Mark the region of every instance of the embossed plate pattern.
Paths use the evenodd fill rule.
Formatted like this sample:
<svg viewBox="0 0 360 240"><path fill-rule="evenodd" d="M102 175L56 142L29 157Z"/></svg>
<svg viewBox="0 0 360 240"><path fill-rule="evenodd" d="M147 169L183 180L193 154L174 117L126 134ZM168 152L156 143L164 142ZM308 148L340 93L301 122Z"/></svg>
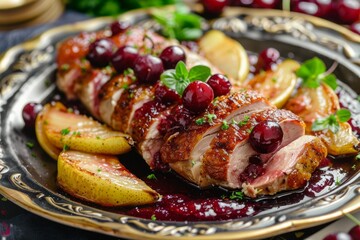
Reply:
<svg viewBox="0 0 360 240"><path fill-rule="evenodd" d="M21 116L21 109L27 101L45 101L53 92L56 87L53 83L56 66L54 62L56 51L56 44L63 39L82 31L90 31L102 28L113 20L109 18L100 18L50 30L33 40L12 48L1 57L0 64L0 193L22 207L34 213L61 223L106 234L133 239L168 239L173 236L182 239L248 239L269 237L285 232L317 225L339 218L343 215L360 209L360 173L356 172L343 179L341 185L313 199L307 199L297 204L261 213L254 217L228 221L206 222L170 222L146 220L114 213L72 200L57 190L55 180L56 166L40 148L28 149L24 146L27 141L36 141L24 131ZM228 8L223 17L208 22L208 27L221 30L230 36L241 41L244 46L251 51L258 52L261 48L273 46L300 61L318 54L329 65L335 61L340 63L335 73L345 84L340 88L354 98L360 91L359 47L360 37L341 27L317 18L273 10L260 11L237 8ZM152 28L157 28L156 24L149 19L149 10L132 11L119 17L123 20L128 20ZM347 105L353 113L353 121L360 124L360 102L348 101Z"/></svg>

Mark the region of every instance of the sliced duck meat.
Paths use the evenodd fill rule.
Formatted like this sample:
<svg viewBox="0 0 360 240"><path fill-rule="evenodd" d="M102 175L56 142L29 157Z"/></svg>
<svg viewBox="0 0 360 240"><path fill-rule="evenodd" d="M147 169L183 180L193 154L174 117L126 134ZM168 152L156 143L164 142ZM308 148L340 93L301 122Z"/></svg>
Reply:
<svg viewBox="0 0 360 240"><path fill-rule="evenodd" d="M272 157L264 166L264 171L262 175L243 184L243 192L248 196L254 198L260 195L272 195L281 191L298 189L304 187L310 178L312 173L327 154L327 149L320 139L316 137L308 135L304 135L278 151Z"/></svg>
<svg viewBox="0 0 360 240"><path fill-rule="evenodd" d="M270 108L262 111L253 113L249 115L245 115L242 121L225 124L221 126L222 130L219 131L213 136L208 148L204 154L198 158L192 159L187 165L189 168L183 173L176 168L180 164L182 171L186 163L171 163L170 166L179 173L187 178L195 179L195 183L201 187L206 187L210 185L219 185L228 188L241 188L242 182L241 174L249 164L251 157L256 156L263 163L267 161L274 153L262 154L253 149L249 141L249 136L252 129L260 122L266 120L278 123L283 131L283 138L278 149L282 148L299 137L304 135L305 124L295 115L288 111Z"/></svg>
<svg viewBox="0 0 360 240"><path fill-rule="evenodd" d="M221 128L222 123L226 121L230 123L232 120L236 121L240 121L247 115L269 108L274 108L263 96L256 92L250 90L248 91L237 92L228 95L222 96L214 100L205 112L196 117L194 121L186 128L171 134L172 135L165 137L167 138L161 150L161 158L166 162L171 163L181 161L190 161L199 159L210 146L210 144L215 135Z"/></svg>

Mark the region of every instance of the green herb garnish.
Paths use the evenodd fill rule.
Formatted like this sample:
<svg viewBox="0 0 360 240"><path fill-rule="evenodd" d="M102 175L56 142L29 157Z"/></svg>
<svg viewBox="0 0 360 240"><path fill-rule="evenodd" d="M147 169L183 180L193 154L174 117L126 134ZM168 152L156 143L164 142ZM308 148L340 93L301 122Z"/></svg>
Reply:
<svg viewBox="0 0 360 240"><path fill-rule="evenodd" d="M163 84L169 88L174 90L180 95L182 95L186 87L192 82L197 80L205 82L211 74L210 68L206 66L200 65L194 66L188 71L184 62L180 61L176 65L175 69L171 69L167 70L161 74L160 79Z"/></svg>
<svg viewBox="0 0 360 240"><path fill-rule="evenodd" d="M151 217L151 220L154 221L156 220L156 217L154 213Z"/></svg>
<svg viewBox="0 0 360 240"><path fill-rule="evenodd" d="M31 149L34 147L34 143L30 142L28 142L27 141L26 146Z"/></svg>
<svg viewBox="0 0 360 240"><path fill-rule="evenodd" d="M64 128L66 129L62 129L60 132L62 136L63 135L64 136L69 134L70 133L70 129L68 128Z"/></svg>
<svg viewBox="0 0 360 240"><path fill-rule="evenodd" d="M193 40L197 39L201 37L203 33L201 29L202 18L197 15L190 12L189 8L179 5L174 12L164 11L153 11L153 17L162 27L161 31L164 36L170 38L175 38L181 41L184 40Z"/></svg>
<svg viewBox="0 0 360 240"><path fill-rule="evenodd" d="M205 123L206 121L204 117L198 119L197 118L195 122L197 125L201 125Z"/></svg>
<svg viewBox="0 0 360 240"><path fill-rule="evenodd" d="M61 70L66 71L70 68L69 64L62 64L60 67Z"/></svg>
<svg viewBox="0 0 360 240"><path fill-rule="evenodd" d="M66 151L70 149L70 146L66 144L64 144L63 149L63 151Z"/></svg>
<svg viewBox="0 0 360 240"><path fill-rule="evenodd" d="M226 120L223 120L221 128L222 130L226 130L229 129L229 125Z"/></svg>
<svg viewBox="0 0 360 240"><path fill-rule="evenodd" d="M340 122L345 122L349 120L351 116L351 112L349 110L345 109L340 109L334 114L332 114L325 118L321 118L314 121L312 125L312 131L321 131L327 129L328 129L334 133L338 132L340 128Z"/></svg>
<svg viewBox="0 0 360 240"><path fill-rule="evenodd" d="M245 115L243 119L244 120L242 120L238 123L237 123L239 127L245 126L249 121L250 119L251 118L247 115Z"/></svg>
<svg viewBox="0 0 360 240"><path fill-rule="evenodd" d="M303 86L310 88L315 88L319 87L322 82L326 84L335 90L337 88L337 84L335 75L330 73L326 73L326 66L324 62L320 59L316 57L313 58L304 62L296 72L296 75L301 78L302 78L303 82Z"/></svg>
<svg viewBox="0 0 360 240"><path fill-rule="evenodd" d="M214 119L218 118L217 117L215 114L210 114L210 113L206 115L207 120L208 118L208 123L212 124Z"/></svg>
<svg viewBox="0 0 360 240"><path fill-rule="evenodd" d="M236 199L241 200L243 199L244 193L241 191L233 191L230 196L229 198L232 200Z"/></svg>
<svg viewBox="0 0 360 240"><path fill-rule="evenodd" d="M155 180L158 178L154 175L156 174L151 173L153 174L149 174L147 177L147 179Z"/></svg>

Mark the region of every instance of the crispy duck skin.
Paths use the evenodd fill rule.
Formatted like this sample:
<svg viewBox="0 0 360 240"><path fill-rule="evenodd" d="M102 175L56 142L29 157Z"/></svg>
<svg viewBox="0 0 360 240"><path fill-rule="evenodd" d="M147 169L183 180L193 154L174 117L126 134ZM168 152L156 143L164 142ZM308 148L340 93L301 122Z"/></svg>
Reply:
<svg viewBox="0 0 360 240"><path fill-rule="evenodd" d="M59 68L57 83L60 90L64 92L69 99L79 98L93 115L115 129L130 134L135 141L135 146L151 168L156 168L156 161L161 161L169 165L174 170L187 179L201 186L218 185L236 189L244 182L228 178L230 174L228 165L220 166L219 159L210 158L211 153L217 149L229 150L228 164L234 161L233 156L247 150L241 146L250 146L245 144L251 124L256 124L250 120L249 126L245 125L241 127L229 127L228 143L223 144L225 131L220 130L224 120L230 124L232 120L239 122L243 120L245 116L250 115L257 121L266 117L280 122L286 135L288 130L290 135L276 152L266 155L260 155L264 165L268 161L275 161L274 155L279 162L284 161L280 152L287 148L287 144L303 135L303 123L294 115L289 112L278 110L265 99L262 95L255 91L243 89L215 99L205 112L194 117L189 125L184 128L163 129L163 122L177 110L176 104L168 106L158 102L154 98L154 86L141 85L133 81L133 76L115 73L114 69L110 67L100 69L92 67L85 58L91 41L103 37L110 37L118 46L129 45L138 47L140 54L145 52L153 46L153 51L158 53L167 46L178 43L166 40L152 32L138 28L134 28L112 37L107 31L102 31L95 34L82 34L64 42L59 48L66 53L64 57L59 51L58 62L59 66L68 64L69 68ZM199 55L191 52L185 48L187 59L186 64L188 68L200 64L209 66L213 73L219 72L216 67L212 66L208 61ZM71 46L73 42L81 50L77 51ZM300 154L294 161L304 161ZM279 187L278 191L293 188ZM246 168L248 164L247 158L242 168ZM198 119L203 119L204 123L199 125ZM243 137L239 131L247 132ZM200 164L205 153L204 164ZM268 193L272 194L278 190L274 189ZM251 190L247 190L248 195L252 196ZM294 169L294 166L289 166L289 170ZM309 168L309 175L314 170ZM320 153L318 158L325 157ZM236 164L229 165L236 168ZM254 182L245 182L250 185ZM146 40L149 36L152 40ZM237 151L241 148L246 150ZM253 153L253 149L248 150ZM314 162L318 161L317 157Z"/></svg>
<svg viewBox="0 0 360 240"><path fill-rule="evenodd" d="M254 198L260 195L272 195L281 191L298 189L304 187L310 178L312 173L319 164L322 159L326 157L327 153L327 149L326 148L319 138L308 135L304 135L278 151L268 162L265 166L265 173L261 176L253 180L243 184L243 190L246 195Z"/></svg>

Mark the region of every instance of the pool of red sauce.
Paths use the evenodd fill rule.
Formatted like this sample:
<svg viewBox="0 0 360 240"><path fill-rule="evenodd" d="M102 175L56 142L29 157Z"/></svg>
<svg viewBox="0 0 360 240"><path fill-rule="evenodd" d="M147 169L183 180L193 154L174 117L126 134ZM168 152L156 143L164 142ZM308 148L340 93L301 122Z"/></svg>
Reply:
<svg viewBox="0 0 360 240"><path fill-rule="evenodd" d="M120 161L133 173L144 181L152 188L162 195L162 198L154 204L142 206L115 208L104 208L104 210L146 219L151 219L171 221L217 221L222 220L237 219L254 216L262 212L276 210L299 203L307 199L311 199L326 193L334 189L340 184L355 173L360 168L360 161L356 161L355 157L341 158L336 159L331 157L324 159L318 168L313 174L307 186L302 189L294 191L283 192L276 195L263 197L256 199L252 199L245 197L241 199L231 199L232 192L227 190L215 187L207 189L200 189L177 175L170 171L166 173L160 172L152 172L140 156L134 151L120 157ZM337 93L342 107L347 108L353 101L357 101L340 88ZM350 119L349 122L352 126L355 133L360 134L360 125ZM76 109L81 112L86 111L77 103L66 103L67 106ZM62 95L55 95L54 100L63 101ZM154 173L157 179L148 179L147 176Z"/></svg>

